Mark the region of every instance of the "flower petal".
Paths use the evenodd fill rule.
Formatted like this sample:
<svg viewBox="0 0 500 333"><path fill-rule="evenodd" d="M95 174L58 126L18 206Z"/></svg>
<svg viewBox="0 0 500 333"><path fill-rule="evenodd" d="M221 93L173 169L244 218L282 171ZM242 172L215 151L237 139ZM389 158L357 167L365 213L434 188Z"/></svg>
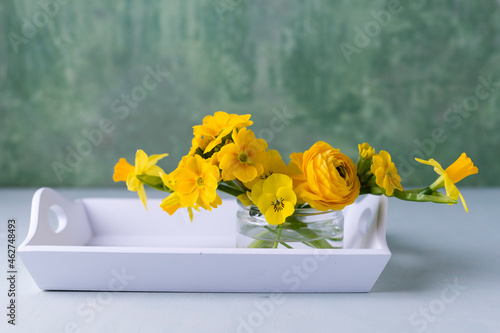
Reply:
<svg viewBox="0 0 500 333"><path fill-rule="evenodd" d="M282 187L287 187L291 188L293 187L293 183L292 179L288 176L283 174L273 174L265 180L263 188L263 192L266 193L277 193L278 189Z"/></svg>
<svg viewBox="0 0 500 333"><path fill-rule="evenodd" d="M261 180L254 185L251 192L251 198L255 205L256 204L257 206L257 203L260 197L263 193L263 188L264 180Z"/></svg>
<svg viewBox="0 0 500 333"><path fill-rule="evenodd" d="M146 193L144 188L144 184L141 183L138 187L137 191L140 199L147 210L147 204L146 206L147 200Z"/></svg>
<svg viewBox="0 0 500 333"><path fill-rule="evenodd" d="M468 157L463 152L460 157L451 165L445 170L445 171L453 182L454 183L458 182L464 178L470 175L478 173L478 167L474 166L472 160Z"/></svg>
<svg viewBox="0 0 500 333"><path fill-rule="evenodd" d="M122 181L127 181L128 175L129 174L134 172L135 168L130 164L128 162L125 158L120 158L119 162L115 165L114 170L113 179L115 182Z"/></svg>
<svg viewBox="0 0 500 333"><path fill-rule="evenodd" d="M152 167L155 166L158 161L163 158L169 155L166 153L164 154L158 154L149 156L147 163L146 170L147 170Z"/></svg>
<svg viewBox="0 0 500 333"><path fill-rule="evenodd" d="M290 202L294 207L297 201L297 198L295 193L291 187L286 187L284 186L279 188L276 194L276 197L280 200Z"/></svg>
<svg viewBox="0 0 500 333"><path fill-rule="evenodd" d="M272 206L276 199L275 195L268 193L263 193L259 198L257 204L257 206L262 213L265 213L268 209L271 205Z"/></svg>
<svg viewBox="0 0 500 333"><path fill-rule="evenodd" d="M253 203L249 196L250 191L245 193L243 193L237 196L237 198L243 205L248 206L252 205Z"/></svg>
<svg viewBox="0 0 500 333"><path fill-rule="evenodd" d="M146 168L148 161L148 157L146 153L143 150L139 149L138 151L137 149L135 160L135 171L136 175L139 175L143 173L145 168Z"/></svg>

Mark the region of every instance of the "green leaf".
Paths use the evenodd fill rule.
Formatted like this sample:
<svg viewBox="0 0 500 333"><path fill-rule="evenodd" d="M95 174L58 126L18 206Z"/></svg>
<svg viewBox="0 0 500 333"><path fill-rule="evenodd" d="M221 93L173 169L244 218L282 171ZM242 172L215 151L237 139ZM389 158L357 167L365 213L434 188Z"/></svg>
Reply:
<svg viewBox="0 0 500 333"><path fill-rule="evenodd" d="M154 189L161 191L172 193L173 191L169 188L165 186L161 178L161 177L146 175L137 175L136 177L142 182L146 185Z"/></svg>
<svg viewBox="0 0 500 333"><path fill-rule="evenodd" d="M423 194L428 192L426 188L423 189L416 189L400 191L395 189L392 197L395 197L401 200L409 201L422 202L430 202L448 204L456 204L457 201L441 193L436 191L429 194ZM363 194L386 195L385 190L377 186L378 187L363 187L360 191L360 195Z"/></svg>
<svg viewBox="0 0 500 333"><path fill-rule="evenodd" d="M219 184L217 189L223 192L227 193L236 197L241 194L245 193L243 190L233 187L221 182Z"/></svg>

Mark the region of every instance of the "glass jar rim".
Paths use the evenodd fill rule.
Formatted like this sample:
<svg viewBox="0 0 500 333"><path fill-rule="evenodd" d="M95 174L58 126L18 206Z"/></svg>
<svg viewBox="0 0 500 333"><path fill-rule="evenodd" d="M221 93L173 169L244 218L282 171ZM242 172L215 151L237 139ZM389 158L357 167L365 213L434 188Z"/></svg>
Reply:
<svg viewBox="0 0 500 333"><path fill-rule="evenodd" d="M342 210L336 210L320 211L315 209L311 207L307 208L295 208L293 215L321 215L334 214L338 214L342 213ZM245 206L240 200L236 199L238 205L242 208L248 211L258 211L260 212L259 208L255 205Z"/></svg>

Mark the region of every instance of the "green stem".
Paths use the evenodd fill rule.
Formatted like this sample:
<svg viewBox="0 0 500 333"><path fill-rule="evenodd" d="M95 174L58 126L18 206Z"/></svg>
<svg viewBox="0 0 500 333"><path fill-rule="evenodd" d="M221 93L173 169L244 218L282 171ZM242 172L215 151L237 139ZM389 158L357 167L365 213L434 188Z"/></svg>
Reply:
<svg viewBox="0 0 500 333"><path fill-rule="evenodd" d="M228 186L234 189L239 190L244 190L234 181L224 181L220 184L223 184Z"/></svg>
<svg viewBox="0 0 500 333"><path fill-rule="evenodd" d="M283 224L280 224L278 227L278 231L277 238L273 246L273 248L277 248L278 246L279 240L280 240L283 228Z"/></svg>
<svg viewBox="0 0 500 333"><path fill-rule="evenodd" d="M249 190L240 180L236 179L232 181L236 186L246 192L246 191L250 191Z"/></svg>
<svg viewBox="0 0 500 333"><path fill-rule="evenodd" d="M273 233L276 234L276 231L268 227L264 227L268 230L263 231L253 238L257 238L247 247L252 248L270 248L271 246L269 245L270 241L268 241L257 239L269 233ZM279 242L280 244L289 249L293 249L294 248L284 242Z"/></svg>
<svg viewBox="0 0 500 333"><path fill-rule="evenodd" d="M217 189L225 193L232 195L236 197L241 194L245 193L243 190L235 188L226 184L227 183L220 183Z"/></svg>
<svg viewBox="0 0 500 333"><path fill-rule="evenodd" d="M281 242L279 243L289 249L293 249L294 248L288 245L288 244L284 242Z"/></svg>
<svg viewBox="0 0 500 333"><path fill-rule="evenodd" d="M334 248L329 242L324 239L318 239L320 238L315 232L308 228L307 224L303 223L293 216L289 216L286 221L290 223L290 227L300 234L309 239L316 239L309 241L302 241L304 244L314 248L323 249L332 249Z"/></svg>
<svg viewBox="0 0 500 333"><path fill-rule="evenodd" d="M433 190L429 187L423 189L418 193L420 194L429 195L433 193Z"/></svg>
<svg viewBox="0 0 500 333"><path fill-rule="evenodd" d="M335 249L327 240L323 239L318 239L319 237L317 233L308 228L306 224L300 221L294 217L290 216L286 221L290 223L290 227L298 233L306 238L315 240L306 241L288 236L286 237L294 239L298 242L301 242L306 245L312 248L321 249ZM286 243L279 240L281 236L284 223L278 226L277 230L270 228L272 227L264 226L267 230L260 233L253 238L259 238L263 236L267 233L272 233L277 235L276 239L273 245L274 246L270 246L271 241L256 239L250 244L249 248L277 248L278 243L282 245L287 248L292 249L292 247Z"/></svg>
<svg viewBox="0 0 500 333"><path fill-rule="evenodd" d="M422 189L404 190L405 191L394 190L393 195L390 197L395 197L401 200L409 201L424 202L431 202L443 204L455 204L458 202L449 197L437 191L427 194L427 187ZM382 195L386 195L386 191L378 186L372 186L370 187L362 187L360 191L360 195L365 194Z"/></svg>
<svg viewBox="0 0 500 333"><path fill-rule="evenodd" d="M444 186L444 175L442 175L436 179L428 188L432 191L435 191Z"/></svg>
<svg viewBox="0 0 500 333"><path fill-rule="evenodd" d="M249 248L269 248L268 243L269 243L268 241L260 240L256 239L258 240L254 240L248 247Z"/></svg>

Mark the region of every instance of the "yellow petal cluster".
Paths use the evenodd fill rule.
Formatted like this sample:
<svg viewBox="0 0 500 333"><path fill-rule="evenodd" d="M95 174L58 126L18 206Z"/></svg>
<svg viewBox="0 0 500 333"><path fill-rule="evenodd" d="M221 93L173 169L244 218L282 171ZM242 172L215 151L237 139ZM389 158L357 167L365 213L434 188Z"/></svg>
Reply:
<svg viewBox="0 0 500 333"><path fill-rule="evenodd" d="M211 152L216 146L224 142L221 141L233 132L233 130L238 129L252 125L254 123L248 119L252 116L248 114L246 115L229 114L222 111L217 111L213 116L211 115L204 117L202 125L198 125L193 127L194 140L192 141L193 145L190 152L194 154L198 150L204 154Z"/></svg>
<svg viewBox="0 0 500 333"><path fill-rule="evenodd" d="M269 160L263 163L263 171L260 175L249 182L244 182L245 188L252 189L255 184L260 181L267 178L273 174L277 173L282 174L288 174L287 167L280 154L277 150L271 149L266 151L269 153Z"/></svg>
<svg viewBox="0 0 500 333"><path fill-rule="evenodd" d="M293 175L295 190L300 202L306 202L312 207L320 211L333 210L341 210L347 205L352 204L359 194L360 186L360 182L356 174L356 166L351 159L325 142L319 140L308 150L303 153L294 153L289 156L295 165L297 172Z"/></svg>
<svg viewBox="0 0 500 333"><path fill-rule="evenodd" d="M223 146L217 156L220 162L219 166L222 172L222 178L226 181L237 179L244 183L249 182L253 180L264 172L264 165L269 161L269 154L266 150L268 146L264 139L256 139L254 133L246 128L243 128L238 131L234 131L231 138L234 142Z"/></svg>
<svg viewBox="0 0 500 333"><path fill-rule="evenodd" d="M160 207L171 215L178 209L184 207L199 210L200 207L209 210L215 208L222 203L221 199L216 192L220 178L219 169L208 161L203 159L198 155L193 156L187 156L182 159L177 169L170 174L160 174L165 185L175 191L161 202Z"/></svg>
<svg viewBox="0 0 500 333"><path fill-rule="evenodd" d="M403 188L401 185L401 178L398 173L397 169L395 165L391 160L390 154L386 151L383 150L373 156L373 163L371 166L371 171L376 177L376 184L381 188L385 189L387 196L391 196L396 188L397 189L403 192Z"/></svg>
<svg viewBox="0 0 500 333"><path fill-rule="evenodd" d="M116 182L121 181L126 181L127 187L129 191L137 192L142 202L146 208L147 199L144 187L144 183L137 177L142 175L159 177L163 170L155 164L161 159L169 155L167 154L153 155L149 156L142 150L138 149L136 153L135 162L135 167L128 163L126 159L121 158L114 168L113 180Z"/></svg>
<svg viewBox="0 0 500 333"><path fill-rule="evenodd" d="M477 173L478 170L464 152L452 165L445 169L433 159L416 161L433 166L439 177L435 182L426 188L405 191L401 185L401 179L389 153L383 150L378 153L367 143L358 144L359 155L356 164L348 157L324 141L318 141L304 152L292 153L287 166L278 151L269 149L266 141L257 137L247 127L252 125L251 115L229 114L221 110L203 118L202 124L193 127L193 137L189 153L183 157L176 169L167 175L156 163L167 154L149 156L142 150L137 150L134 166L122 157L114 167L113 181L125 181L128 190L137 192L146 209L147 198L144 186L172 193L159 204L170 216L180 208L187 208L192 220L194 210L215 208L223 203L216 190L232 195L245 205L256 205L265 216L268 223L279 226L279 237L285 221L298 207L311 207L319 211L340 210L353 203L360 193L391 196L404 200L441 203L456 203L459 197L468 212L465 201L455 184L467 176ZM446 187L446 196L436 190ZM288 218L289 223L293 223L293 218Z"/></svg>
<svg viewBox="0 0 500 333"><path fill-rule="evenodd" d="M375 149L371 147L368 143L364 143L362 144L358 144L359 153L360 157L366 160L370 160L373 156L375 153Z"/></svg>
<svg viewBox="0 0 500 333"><path fill-rule="evenodd" d="M284 223L287 217L294 213L297 200L296 194L293 190L293 181L289 176L281 174L273 174L267 178L256 183L253 188L251 193L252 201L256 204L260 211L260 212L264 214L267 222L272 225L276 225Z"/></svg>

